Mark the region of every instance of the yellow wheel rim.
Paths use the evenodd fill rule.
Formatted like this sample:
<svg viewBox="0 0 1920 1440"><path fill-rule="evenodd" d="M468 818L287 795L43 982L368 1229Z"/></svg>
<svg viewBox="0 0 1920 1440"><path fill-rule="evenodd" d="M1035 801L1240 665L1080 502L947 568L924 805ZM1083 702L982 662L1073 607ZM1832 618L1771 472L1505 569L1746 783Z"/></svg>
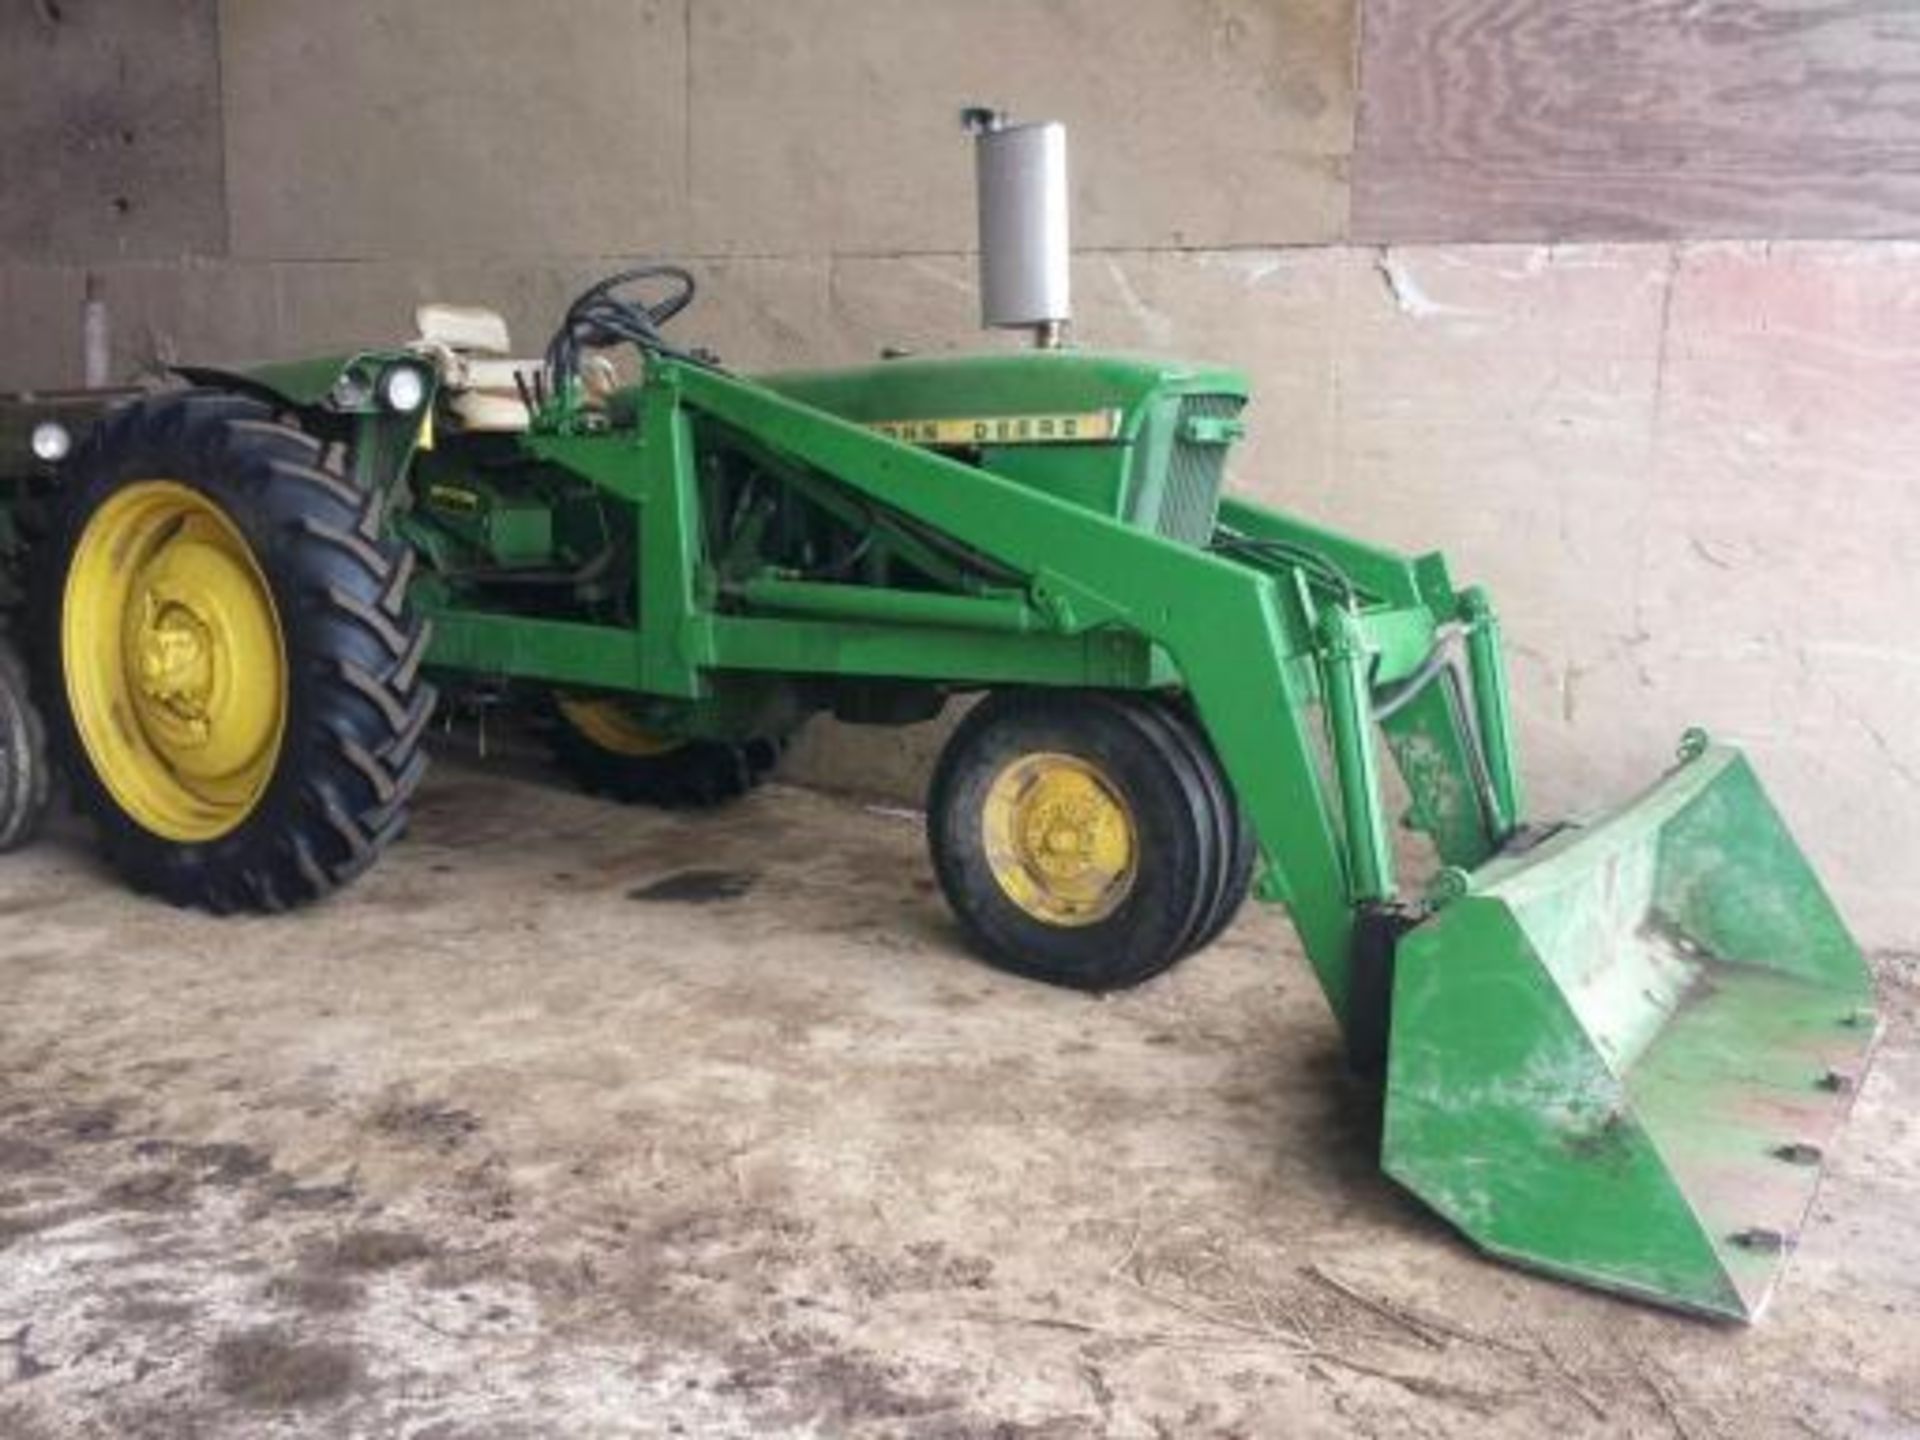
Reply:
<svg viewBox="0 0 1920 1440"><path fill-rule="evenodd" d="M565 719L577 732L600 749L628 758L646 758L665 754L681 748L683 741L658 735L640 725L625 705L616 699L588 699L560 697L557 704Z"/></svg>
<svg viewBox="0 0 1920 1440"><path fill-rule="evenodd" d="M89 520L76 547L65 586L61 618L63 669L69 707L91 767L126 816L165 839L190 843L212 841L234 830L253 812L275 772L286 724L288 670L281 626L268 584L245 538L221 507L201 493L174 480L136 481L115 493Z"/></svg>
<svg viewBox="0 0 1920 1440"><path fill-rule="evenodd" d="M983 837L987 860L1004 894L1025 913L1047 924L1066 927L1093 925L1114 913L1129 895L1137 874L1138 842L1132 812L1119 789L1099 767L1084 758L1061 753L1037 752L1017 758L1002 769L989 786L983 812Z"/></svg>

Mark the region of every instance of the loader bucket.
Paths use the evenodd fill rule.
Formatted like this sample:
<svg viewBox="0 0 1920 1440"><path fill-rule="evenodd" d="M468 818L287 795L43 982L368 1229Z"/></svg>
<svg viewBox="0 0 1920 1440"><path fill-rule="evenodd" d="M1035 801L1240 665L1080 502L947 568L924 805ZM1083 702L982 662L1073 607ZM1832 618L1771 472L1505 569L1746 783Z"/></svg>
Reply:
<svg viewBox="0 0 1920 1440"><path fill-rule="evenodd" d="M1847 1114L1878 1034L1868 967L1741 754L1711 745L1617 813L1475 870L1459 896L1403 939L1396 953L1383 1144L1383 1167L1489 1253L1544 1272L1679 1308L1745 1321L1758 1318L1811 1206L1828 1149Z"/></svg>

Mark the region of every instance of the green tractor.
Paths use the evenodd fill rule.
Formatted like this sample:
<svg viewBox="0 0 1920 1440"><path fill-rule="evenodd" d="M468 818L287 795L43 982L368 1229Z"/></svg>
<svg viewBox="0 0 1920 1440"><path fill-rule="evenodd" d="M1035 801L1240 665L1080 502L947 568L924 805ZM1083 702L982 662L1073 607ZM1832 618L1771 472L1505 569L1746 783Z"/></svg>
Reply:
<svg viewBox="0 0 1920 1440"><path fill-rule="evenodd" d="M695 280L672 265L617 274L579 297L540 359L513 360L504 324L488 312L427 306L413 344L246 370L185 368L169 393L13 404L0 533L0 609L26 652L50 752L117 869L140 890L213 912L279 910L324 898L367 869L404 830L438 695L519 703L550 728L559 758L586 786L620 800L709 806L751 790L809 715L901 725L975 699L938 760L926 821L937 878L965 933L987 960L1023 975L1093 991L1139 984L1215 939L1250 893L1285 906L1358 1066L1383 1077L1385 1170L1491 1253L1567 1278L1716 1316L1757 1316L1799 1231L1877 1034L1870 976L1842 922L1738 753L1689 735L1671 772L1618 812L1582 824L1528 824L1516 765L1498 625L1486 595L1454 584L1440 556L1404 557L1221 492L1248 396L1236 372L1065 347L1064 141L1058 129L977 116L984 291L988 322L1033 329L1037 348L745 377L669 337ZM0 672L0 844L25 837L48 766L11 646ZM1396 763L1440 878L1418 895L1400 883L1382 799L1383 759Z"/></svg>

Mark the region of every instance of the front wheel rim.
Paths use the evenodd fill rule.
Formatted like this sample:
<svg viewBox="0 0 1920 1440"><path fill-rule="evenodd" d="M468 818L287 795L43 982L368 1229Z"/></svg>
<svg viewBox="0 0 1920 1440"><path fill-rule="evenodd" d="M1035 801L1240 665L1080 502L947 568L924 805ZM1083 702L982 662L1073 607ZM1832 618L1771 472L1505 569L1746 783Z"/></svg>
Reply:
<svg viewBox="0 0 1920 1440"><path fill-rule="evenodd" d="M81 533L68 572L61 613L62 661L68 704L80 742L97 777L126 816L156 835L184 843L206 843L234 831L256 810L275 773L288 719L288 672L284 636L271 589L250 545L228 513L209 496L176 480L154 479L124 485L94 512Z"/></svg>
<svg viewBox="0 0 1920 1440"><path fill-rule="evenodd" d="M1001 768L988 786L982 812L982 838L988 864L1003 894L1027 916L1051 926L1074 928L1096 924L1114 914L1130 896L1139 870L1139 842L1132 810L1121 788L1096 764L1081 756L1052 752L1022 754Z"/></svg>

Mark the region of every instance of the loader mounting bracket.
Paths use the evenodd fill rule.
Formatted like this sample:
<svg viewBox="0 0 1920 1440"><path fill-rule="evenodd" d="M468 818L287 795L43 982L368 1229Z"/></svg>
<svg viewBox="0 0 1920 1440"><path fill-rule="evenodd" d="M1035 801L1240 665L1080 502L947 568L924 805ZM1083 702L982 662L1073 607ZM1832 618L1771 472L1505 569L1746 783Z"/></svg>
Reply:
<svg viewBox="0 0 1920 1440"><path fill-rule="evenodd" d="M1391 1027L1391 1005L1394 982L1394 956L1400 940L1428 916L1425 908L1398 901L1368 902L1356 911L1346 1031L1348 1063L1355 1074L1375 1079L1385 1076Z"/></svg>

